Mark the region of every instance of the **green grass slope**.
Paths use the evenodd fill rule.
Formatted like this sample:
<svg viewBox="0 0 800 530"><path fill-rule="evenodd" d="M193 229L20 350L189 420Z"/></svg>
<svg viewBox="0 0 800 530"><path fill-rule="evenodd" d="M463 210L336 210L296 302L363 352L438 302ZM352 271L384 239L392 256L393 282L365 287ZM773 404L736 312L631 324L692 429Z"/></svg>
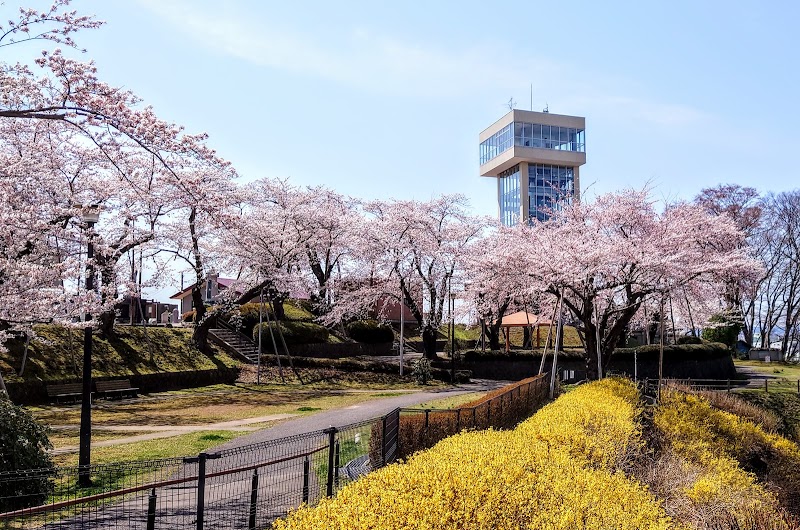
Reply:
<svg viewBox="0 0 800 530"><path fill-rule="evenodd" d="M192 330L187 328L168 328L116 326L116 336L110 340L93 335L93 376L97 377L213 369L228 366L235 366L236 362L222 351L216 350L209 356L194 348L191 340ZM13 341L7 345L8 351L0 354L0 370L7 381L46 380L59 380L80 377L83 351L83 330L67 328L55 325L39 325L34 328L38 337L30 342L27 362L22 376L17 375L21 365L25 341Z"/></svg>

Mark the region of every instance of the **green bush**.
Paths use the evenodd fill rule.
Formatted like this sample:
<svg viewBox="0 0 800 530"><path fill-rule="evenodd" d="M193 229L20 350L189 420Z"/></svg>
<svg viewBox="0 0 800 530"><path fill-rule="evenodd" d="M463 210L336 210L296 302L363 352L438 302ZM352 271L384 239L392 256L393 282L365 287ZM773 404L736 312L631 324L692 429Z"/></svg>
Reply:
<svg viewBox="0 0 800 530"><path fill-rule="evenodd" d="M721 313L712 316L709 320L709 324L703 329L701 334L703 339L712 342L718 342L726 345L731 348L735 346L741 327L735 317L727 314Z"/></svg>
<svg viewBox="0 0 800 530"><path fill-rule="evenodd" d="M349 337L358 342L369 344L374 344L392 342L394 339L394 333L391 326L374 320L358 320L347 324L346 330Z"/></svg>
<svg viewBox="0 0 800 530"><path fill-rule="evenodd" d="M287 345L296 344L304 344L327 343L330 334L328 329L320 325L310 322L286 321L281 321L279 324ZM262 344L271 347L271 339L268 325L265 321L262 326ZM253 329L252 334L254 341L258 342L258 333L259 327L257 323ZM273 333L276 333L276 341L280 340L277 335L277 331L273 326ZM280 348L280 342L278 344Z"/></svg>
<svg viewBox="0 0 800 530"><path fill-rule="evenodd" d="M28 412L12 403L8 398L0 394L0 449L0 471L13 471L42 470L36 473L31 473L22 480L0 481L0 512L8 511L42 504L53 490L53 485L48 476L52 473L54 466L47 450L52 449L47 428L37 423Z"/></svg>
<svg viewBox="0 0 800 530"><path fill-rule="evenodd" d="M682 336L677 339L677 343L680 345L691 344L702 344L703 340L699 337L689 335L687 336Z"/></svg>
<svg viewBox="0 0 800 530"><path fill-rule="evenodd" d="M259 304L254 302L243 304L239 307L239 313L241 316L241 332L247 335L252 334L254 329L259 323ZM298 306L291 302L284 302L283 305L285 315L287 321L313 321L313 315L309 312L302 308L302 304ZM269 304L265 302L263 313L263 321L266 322L268 318L273 321L274 315L270 308ZM231 319L231 313L226 318Z"/></svg>

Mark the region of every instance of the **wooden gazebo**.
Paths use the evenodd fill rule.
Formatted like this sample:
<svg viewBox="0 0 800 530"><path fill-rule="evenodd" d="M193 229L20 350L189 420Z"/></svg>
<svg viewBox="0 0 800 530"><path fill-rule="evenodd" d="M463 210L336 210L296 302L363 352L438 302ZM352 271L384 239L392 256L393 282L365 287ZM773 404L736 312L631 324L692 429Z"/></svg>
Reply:
<svg viewBox="0 0 800 530"><path fill-rule="evenodd" d="M540 331L541 327L550 327L554 324L552 321L535 314L522 311L504 316L501 321L501 325L505 339L505 352L510 351L510 328L515 327L519 327L528 328L531 333L531 340L533 340L533 331L535 330L536 347L540 348L541 335Z"/></svg>

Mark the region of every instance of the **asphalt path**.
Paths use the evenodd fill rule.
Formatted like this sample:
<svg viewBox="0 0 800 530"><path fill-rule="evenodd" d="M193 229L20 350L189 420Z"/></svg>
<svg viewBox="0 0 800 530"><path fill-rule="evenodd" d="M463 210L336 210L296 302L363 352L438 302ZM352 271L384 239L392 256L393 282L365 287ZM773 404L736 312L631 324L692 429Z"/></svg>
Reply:
<svg viewBox="0 0 800 530"><path fill-rule="evenodd" d="M474 380L470 383L424 391L416 392L376 399L370 399L359 404L286 420L271 427L237 438L210 450L210 452L241 447L248 445L321 430L332 426L339 427L379 417L397 408L412 407L428 401L474 392L487 392L508 385L510 381Z"/></svg>

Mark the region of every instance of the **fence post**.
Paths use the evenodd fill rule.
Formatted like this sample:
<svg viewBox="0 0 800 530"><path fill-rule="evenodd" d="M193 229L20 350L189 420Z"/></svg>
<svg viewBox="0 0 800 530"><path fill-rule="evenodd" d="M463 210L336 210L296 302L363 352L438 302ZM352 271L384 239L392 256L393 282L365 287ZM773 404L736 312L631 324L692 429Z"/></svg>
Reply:
<svg viewBox="0 0 800 530"><path fill-rule="evenodd" d="M197 503L196 526L197 530L203 530L204 520L204 505L205 483L207 453L201 452L198 457L198 474L197 497Z"/></svg>
<svg viewBox="0 0 800 530"><path fill-rule="evenodd" d="M764 380L765 386L765 392L767 393L769 392L768 387L768 379L765 378Z"/></svg>
<svg viewBox="0 0 800 530"><path fill-rule="evenodd" d="M337 490L339 486L339 478L340 456L340 443L338 439L335 444L334 470L334 483Z"/></svg>
<svg viewBox="0 0 800 530"><path fill-rule="evenodd" d="M322 431L329 435L328 459L327 482L326 494L329 498L333 495L334 477L335 455L335 446L337 429L335 427L331 427ZM385 419L384 421L384 437L385 435Z"/></svg>
<svg viewBox="0 0 800 530"><path fill-rule="evenodd" d="M309 489L310 467L310 463L309 458L307 455L304 460L303 469L303 481L302 500L305 504L309 502Z"/></svg>
<svg viewBox="0 0 800 530"><path fill-rule="evenodd" d="M204 520L205 480L206 482L206 463L208 459L216 459L222 456L218 453L209 454L202 451L197 457L187 458L183 459L185 463L198 463L197 496L197 503L196 526L197 530L203 530Z"/></svg>
<svg viewBox="0 0 800 530"><path fill-rule="evenodd" d="M257 503L258 489L258 484L259 480L258 473L257 469L253 471L253 475L251 485L250 507L249 514L249 521L248 530L255 530L256 526Z"/></svg>
<svg viewBox="0 0 800 530"><path fill-rule="evenodd" d="M799 395L800 393L800 379L798 379L797 382L797 390Z"/></svg>
<svg viewBox="0 0 800 530"><path fill-rule="evenodd" d="M731 380L729 379L727 379L726 387L726 391L729 392L731 391Z"/></svg>
<svg viewBox="0 0 800 530"><path fill-rule="evenodd" d="M472 416L473 428L476 429L477 429L477 425L476 412L477 407L472 407ZM800 380L798 380L799 385L800 384Z"/></svg>
<svg viewBox="0 0 800 530"><path fill-rule="evenodd" d="M425 409L425 421L424 426L426 430L429 426L429 417L430 409Z"/></svg>
<svg viewBox="0 0 800 530"><path fill-rule="evenodd" d="M487 421L486 428L489 428L491 425L491 403L494 399L491 399L487 401Z"/></svg>
<svg viewBox="0 0 800 530"><path fill-rule="evenodd" d="M157 500L155 488L153 488L148 498L147 526L147 530L155 530L155 525L156 501Z"/></svg>
<svg viewBox="0 0 800 530"><path fill-rule="evenodd" d="M461 417L461 408L457 408L459 409L456 409L457 413L456 424L456 431L457 433L460 429Z"/></svg>

